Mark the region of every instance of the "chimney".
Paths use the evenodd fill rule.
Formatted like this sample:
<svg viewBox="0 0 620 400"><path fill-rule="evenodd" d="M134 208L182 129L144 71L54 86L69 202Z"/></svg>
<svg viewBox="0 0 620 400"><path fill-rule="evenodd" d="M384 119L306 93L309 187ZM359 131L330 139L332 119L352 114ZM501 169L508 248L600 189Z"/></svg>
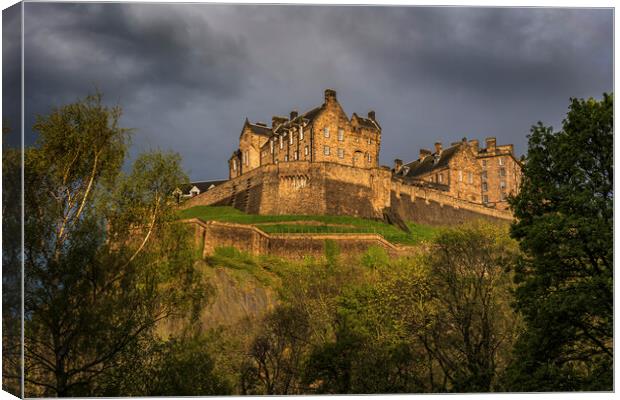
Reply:
<svg viewBox="0 0 620 400"><path fill-rule="evenodd" d="M435 153L439 155L442 151L442 143L440 142L436 142L435 145Z"/></svg>
<svg viewBox="0 0 620 400"><path fill-rule="evenodd" d="M425 157L430 155L433 153L429 150L425 149L420 149L419 154L419 158L420 160L425 158Z"/></svg>
<svg viewBox="0 0 620 400"><path fill-rule="evenodd" d="M294 120L298 115L298 111L296 110L292 110L290 113L290 120Z"/></svg>
<svg viewBox="0 0 620 400"><path fill-rule="evenodd" d="M401 170L403 163L401 159L395 159L394 162L394 169L395 173L397 173Z"/></svg>
<svg viewBox="0 0 620 400"><path fill-rule="evenodd" d="M476 155L479 151L479 141L476 139L474 139L469 141L470 146Z"/></svg>
<svg viewBox="0 0 620 400"><path fill-rule="evenodd" d="M324 93L325 97L325 103L327 104L333 101L336 101L336 91L332 89L326 89Z"/></svg>
<svg viewBox="0 0 620 400"><path fill-rule="evenodd" d="M375 112L376 111L372 110L368 112L368 119L373 120L371 121L375 121Z"/></svg>
<svg viewBox="0 0 620 400"><path fill-rule="evenodd" d="M494 137L488 137L485 139L486 143L486 147L487 151L489 151L494 152L496 147L496 138Z"/></svg>

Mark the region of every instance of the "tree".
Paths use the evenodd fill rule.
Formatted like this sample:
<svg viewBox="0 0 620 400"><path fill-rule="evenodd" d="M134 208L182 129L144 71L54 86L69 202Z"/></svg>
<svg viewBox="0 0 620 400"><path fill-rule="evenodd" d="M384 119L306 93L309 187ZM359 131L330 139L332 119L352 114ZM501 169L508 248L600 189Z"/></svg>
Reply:
<svg viewBox="0 0 620 400"><path fill-rule="evenodd" d="M279 306L265 317L259 335L254 339L249 352L249 359L242 372L243 378L242 387L247 389L253 386L257 388L259 393L271 395L278 394L283 395L300 393L299 388L300 370L309 332L309 328L304 314L295 308L288 306ZM255 386L248 381L251 376L255 381Z"/></svg>
<svg viewBox="0 0 620 400"><path fill-rule="evenodd" d="M193 266L194 252L185 227L172 223L172 200L168 195L185 178L180 169L178 156L153 153L139 156L128 176L121 174L130 131L119 127L120 108L104 106L101 95L97 94L54 110L50 115L38 118L34 128L38 135L37 144L25 151L25 222L25 378L27 395L87 396L97 394L103 377L112 372L126 352L133 352L144 343L155 339L155 328L163 319L188 314L188 308L202 299L199 275Z"/></svg>
<svg viewBox="0 0 620 400"><path fill-rule="evenodd" d="M2 186L3 190L2 197L2 361L3 389L19 397L24 397L21 393L22 349L21 343L22 319L22 293L21 289L22 275L22 253L21 216L22 212L21 193L21 153L20 149L4 147L3 152L2 163L3 167ZM3 133L7 133L9 129L3 120Z"/></svg>
<svg viewBox="0 0 620 400"><path fill-rule="evenodd" d="M507 365L508 357L516 336L517 319L510 307L512 286L509 268L516 254L516 243L509 238L506 227L478 223L442 232L434 241L426 260L429 267L430 285L432 296L427 322L417 333L429 356L440 368L443 377L431 386L435 387L440 382L440 391L471 392L490 392L497 381L497 376Z"/></svg>
<svg viewBox="0 0 620 400"><path fill-rule="evenodd" d="M518 356L506 381L510 390L612 390L613 336L613 95L605 94L601 100L571 99L568 113L560 131L556 132L540 123L532 127L520 191L510 202L517 220L512 227L512 236L517 239L524 254L516 272L516 307L524 317L527 329L517 343L516 352Z"/></svg>

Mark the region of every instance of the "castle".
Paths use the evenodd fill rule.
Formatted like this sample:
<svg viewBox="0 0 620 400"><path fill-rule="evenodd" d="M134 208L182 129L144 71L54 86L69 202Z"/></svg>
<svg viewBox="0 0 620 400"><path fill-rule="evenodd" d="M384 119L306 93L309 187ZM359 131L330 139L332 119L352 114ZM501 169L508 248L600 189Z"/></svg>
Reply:
<svg viewBox="0 0 620 400"><path fill-rule="evenodd" d="M271 126L260 122L253 123L246 119L240 134L239 147L228 160L229 180L220 182L188 200L183 207L198 205L230 205L250 213L269 214L324 214L411 220L422 223L441 224L457 223L475 217L507 220L512 217L508 209L507 197L518 190L522 164L515 158L513 145L497 145L495 138L486 138L485 147L480 148L478 140L456 142L444 149L441 143L435 143L434 151L422 149L417 157L407 164L396 159L393 168L378 165L381 140L381 128L374 111L369 111L366 118L355 113L349 118L340 106L335 90L326 89L323 104L301 114L294 110L290 112L289 117L273 116Z"/></svg>

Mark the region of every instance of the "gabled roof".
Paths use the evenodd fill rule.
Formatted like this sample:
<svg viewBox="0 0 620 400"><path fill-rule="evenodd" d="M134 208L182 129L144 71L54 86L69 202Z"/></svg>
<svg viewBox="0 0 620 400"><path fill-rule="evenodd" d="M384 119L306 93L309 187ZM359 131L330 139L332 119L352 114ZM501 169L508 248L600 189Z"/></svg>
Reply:
<svg viewBox="0 0 620 400"><path fill-rule="evenodd" d="M227 181L228 180L211 180L209 181L201 181L191 182L188 184L180 185L179 188L183 193L189 193L194 186L198 188L200 191L202 193L208 190L212 185L217 186Z"/></svg>
<svg viewBox="0 0 620 400"><path fill-rule="evenodd" d="M263 136L270 137L272 134L272 129L266 126L250 123L247 117L244 124L244 128L247 127L255 134ZM241 133L242 135L243 133L243 129Z"/></svg>
<svg viewBox="0 0 620 400"><path fill-rule="evenodd" d="M355 113L353 113L353 117L357 119L359 124L363 127L370 129L376 129L380 130L381 129L378 123L372 119L366 118L360 116Z"/></svg>
<svg viewBox="0 0 620 400"><path fill-rule="evenodd" d="M304 113L299 115L295 118L280 125L275 129L274 133L278 132L283 128L288 128L293 123L298 123L304 120L311 122L319 115L320 111L324 108L325 104L316 107Z"/></svg>
<svg viewBox="0 0 620 400"><path fill-rule="evenodd" d="M423 158L404 165L396 175L405 178L414 178L427 173L444 168L447 166L450 160L458 151L461 145L460 143L443 150L440 154L434 153Z"/></svg>

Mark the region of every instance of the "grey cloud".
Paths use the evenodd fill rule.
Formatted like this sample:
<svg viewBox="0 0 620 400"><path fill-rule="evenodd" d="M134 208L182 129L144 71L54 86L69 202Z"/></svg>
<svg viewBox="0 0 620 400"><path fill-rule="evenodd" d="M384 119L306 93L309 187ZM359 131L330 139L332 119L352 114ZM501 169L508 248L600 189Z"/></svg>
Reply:
<svg viewBox="0 0 620 400"><path fill-rule="evenodd" d="M600 96L603 91L612 91L612 11L580 9L383 7L247 6L184 4L26 4L26 98L28 119L36 112L46 112L51 105L74 100L97 85L111 102L119 102L125 110L124 123L137 129L133 153L153 147L169 148L180 152L193 179L226 177L226 160L235 145L244 117L267 122L273 114L285 114L293 108L303 110L321 103L323 88L336 88L341 102L348 114L375 109L384 129L381 161L389 164L394 157L408 159L437 140L451 142L464 137L497 136L499 142L515 144L518 152L524 153L529 126L539 120L557 125L565 113L569 97Z"/></svg>

